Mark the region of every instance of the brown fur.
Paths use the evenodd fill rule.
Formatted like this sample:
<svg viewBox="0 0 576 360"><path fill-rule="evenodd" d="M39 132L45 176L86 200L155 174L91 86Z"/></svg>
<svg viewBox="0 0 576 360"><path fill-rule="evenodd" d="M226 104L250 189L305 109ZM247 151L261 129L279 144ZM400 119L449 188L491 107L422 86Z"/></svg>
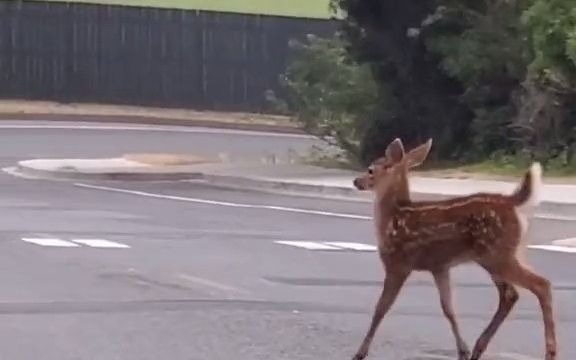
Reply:
<svg viewBox="0 0 576 360"><path fill-rule="evenodd" d="M479 360L492 338L518 299L517 286L527 288L537 296L541 305L545 328L546 360L556 360L556 340L550 283L524 266L519 257L528 221L518 209L536 199L540 178L539 165L533 167L525 176L517 191L510 195L480 193L441 201L415 202L411 200L407 175L409 169L420 165L425 159L431 147L431 140L405 155L401 140L397 139L388 146L384 157L375 161L366 174L354 180L355 186L361 190L373 190L376 196L374 207L379 254L386 271L384 288L375 309L370 328L354 359L359 360L366 358L371 343L379 324L394 302L400 290L412 271L428 271L432 273L439 292L442 309L450 323L458 351L459 360ZM461 336L455 317L451 298L450 269L456 265L474 261L489 272L499 293L500 304L493 318L478 340L471 353Z"/></svg>

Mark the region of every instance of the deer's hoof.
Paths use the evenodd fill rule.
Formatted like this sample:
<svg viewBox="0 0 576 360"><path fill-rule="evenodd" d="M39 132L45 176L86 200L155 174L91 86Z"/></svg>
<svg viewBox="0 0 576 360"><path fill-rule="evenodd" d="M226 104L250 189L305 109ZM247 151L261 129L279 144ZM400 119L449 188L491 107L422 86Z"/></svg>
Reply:
<svg viewBox="0 0 576 360"><path fill-rule="evenodd" d="M458 352L458 360L471 360L471 352L467 349L463 350Z"/></svg>
<svg viewBox="0 0 576 360"><path fill-rule="evenodd" d="M353 358L352 360L363 360L367 357L367 353L362 352L358 352Z"/></svg>

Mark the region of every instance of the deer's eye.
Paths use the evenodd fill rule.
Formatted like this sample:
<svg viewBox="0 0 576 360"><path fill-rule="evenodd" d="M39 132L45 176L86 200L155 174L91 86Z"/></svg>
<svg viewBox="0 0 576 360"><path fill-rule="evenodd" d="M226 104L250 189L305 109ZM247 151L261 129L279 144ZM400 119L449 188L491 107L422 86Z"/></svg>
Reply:
<svg viewBox="0 0 576 360"><path fill-rule="evenodd" d="M368 174L371 175L375 174L374 173L374 170L371 168L368 169Z"/></svg>

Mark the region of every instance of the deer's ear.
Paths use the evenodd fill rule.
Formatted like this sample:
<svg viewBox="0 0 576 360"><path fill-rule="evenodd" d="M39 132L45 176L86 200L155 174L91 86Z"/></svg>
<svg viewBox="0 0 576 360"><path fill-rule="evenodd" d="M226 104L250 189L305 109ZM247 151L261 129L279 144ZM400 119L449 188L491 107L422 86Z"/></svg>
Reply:
<svg viewBox="0 0 576 360"><path fill-rule="evenodd" d="M418 166L422 164L426 159L430 151L432 144L432 139L429 139L427 142L417 147L412 150L406 155L408 167L413 168Z"/></svg>
<svg viewBox="0 0 576 360"><path fill-rule="evenodd" d="M402 141L398 138L396 138L389 144L386 150L386 157L393 161L395 163L397 163L403 160L404 158L405 153L404 148Z"/></svg>

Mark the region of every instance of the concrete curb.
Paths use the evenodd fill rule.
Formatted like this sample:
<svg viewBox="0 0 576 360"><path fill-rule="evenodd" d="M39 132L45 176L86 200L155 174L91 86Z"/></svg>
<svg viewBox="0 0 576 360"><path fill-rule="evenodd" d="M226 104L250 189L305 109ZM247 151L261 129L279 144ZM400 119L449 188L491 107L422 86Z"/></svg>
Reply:
<svg viewBox="0 0 576 360"><path fill-rule="evenodd" d="M49 170L34 168L23 164L19 162L14 169L16 173L29 177L56 180L89 181L167 181L190 180L203 179L203 173L196 171L180 171L167 169L166 171L153 172L136 169L131 169L122 171L90 172L80 172L72 169L68 170Z"/></svg>
<svg viewBox="0 0 576 360"><path fill-rule="evenodd" d="M59 169L43 169L26 165L31 161L21 161L14 167L6 170L11 173L25 177L55 180L82 181L178 181L202 181L213 186L262 192L276 193L317 198L342 199L354 201L369 202L373 200L372 194L367 192L361 192L351 187L331 185L308 184L262 177L249 178L251 177L219 174L201 166L195 168L191 166L168 166L160 169L148 166L138 166L114 169L98 169L91 171L78 171L73 168L63 167ZM431 192L413 191L414 198L420 200L439 200L458 196ZM541 202L540 206L575 206L575 203L548 201Z"/></svg>
<svg viewBox="0 0 576 360"><path fill-rule="evenodd" d="M288 181L282 181L278 180L240 177L225 175L203 174L202 179L206 182L212 185L221 187L278 193L303 196L330 198L340 198L348 200L369 201L373 198L369 193L362 193L352 188L333 186L329 186L297 183Z"/></svg>
<svg viewBox="0 0 576 360"><path fill-rule="evenodd" d="M296 183L287 181L282 181L270 179L256 179L224 175L202 174L201 179L214 186L237 189L279 194L328 199L364 202L371 203L374 199L372 193L362 192L352 188L333 186L328 186ZM433 200L442 200L456 197L459 195L453 195L412 191L413 198L420 201ZM576 204L572 203L548 201L542 201L538 207L558 208L574 206Z"/></svg>
<svg viewBox="0 0 576 360"><path fill-rule="evenodd" d="M84 181L186 181L194 180L204 182L211 185L224 188L283 194L318 198L341 199L352 201L371 202L373 198L371 193L361 192L351 187L328 186L308 184L264 178L251 178L239 176L212 174L204 170L192 171L178 171L174 169L157 172L146 171L141 168L121 171L91 172L81 172L70 170L47 170L34 168L26 165L27 161L20 161L14 169L13 173L26 177L53 180ZM450 197L446 195L415 193L419 198L432 199L438 199Z"/></svg>
<svg viewBox="0 0 576 360"><path fill-rule="evenodd" d="M193 119L187 120L168 118L162 118L131 115L94 115L88 114L84 115L74 114L44 114L40 113L36 114L24 113L0 113L0 120L19 120L42 121L68 121L81 122L112 123L144 124L151 125L181 126L190 127L199 127L223 129L265 132L290 134L307 135L304 131L296 127L277 125L226 122L214 120Z"/></svg>
<svg viewBox="0 0 576 360"><path fill-rule="evenodd" d="M151 172L151 167L142 166L113 170L78 171L73 168L63 167L59 169L44 169L27 165L33 160L19 161L13 169L14 173L31 178L38 178L52 180L89 181L171 181L200 180L211 185L220 187L288 194L292 195L333 198L344 198L348 200L360 200L369 201L372 196L368 193L362 193L353 188L307 184L263 178L252 178L228 175L214 174L202 169L201 163L199 169L193 171L190 166L166 166L161 170L155 169Z"/></svg>

